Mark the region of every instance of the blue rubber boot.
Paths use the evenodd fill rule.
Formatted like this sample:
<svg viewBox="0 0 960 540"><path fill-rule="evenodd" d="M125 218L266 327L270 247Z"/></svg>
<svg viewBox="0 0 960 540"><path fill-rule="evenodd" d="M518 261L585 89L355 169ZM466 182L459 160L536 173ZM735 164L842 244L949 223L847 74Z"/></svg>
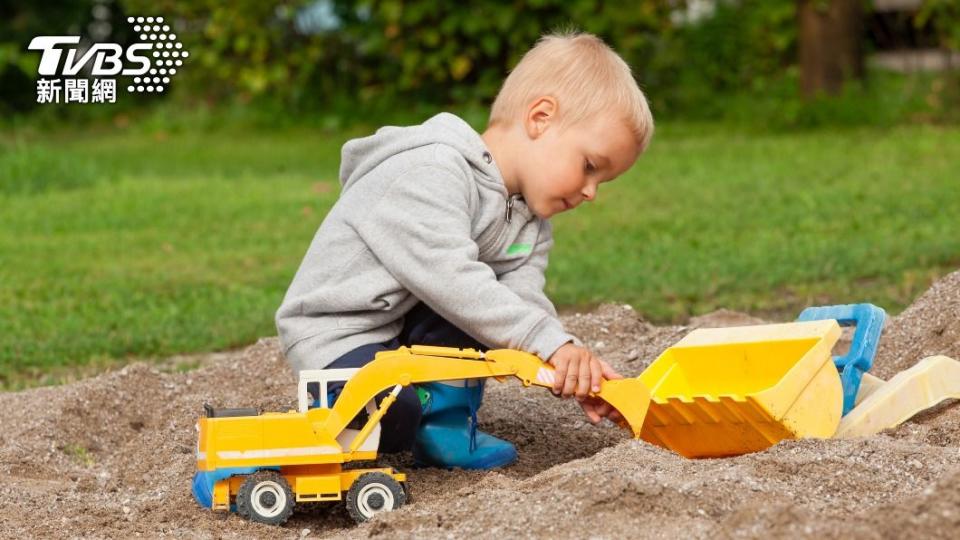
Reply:
<svg viewBox="0 0 960 540"><path fill-rule="evenodd" d="M468 380L442 383L429 383L416 386L423 405L423 416L414 442L413 455L417 465L447 468L478 469L490 469L509 465L517 459L516 447L508 442L483 432L478 431L476 413L481 403L484 385L482 381Z"/></svg>

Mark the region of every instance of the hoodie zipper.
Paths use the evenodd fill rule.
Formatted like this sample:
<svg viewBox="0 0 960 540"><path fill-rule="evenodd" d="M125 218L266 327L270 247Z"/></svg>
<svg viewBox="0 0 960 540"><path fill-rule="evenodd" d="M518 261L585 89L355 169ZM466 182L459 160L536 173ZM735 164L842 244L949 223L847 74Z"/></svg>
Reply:
<svg viewBox="0 0 960 540"><path fill-rule="evenodd" d="M522 196L519 194L509 195L506 202L505 219L508 224L511 222L514 203L519 198Z"/></svg>
<svg viewBox="0 0 960 540"><path fill-rule="evenodd" d="M512 219L513 207L516 200L522 197L521 194L509 195L505 202L505 216L506 226L498 227L496 232L491 235L493 236L480 247L480 253L485 253L498 244L504 236L510 229L509 225Z"/></svg>

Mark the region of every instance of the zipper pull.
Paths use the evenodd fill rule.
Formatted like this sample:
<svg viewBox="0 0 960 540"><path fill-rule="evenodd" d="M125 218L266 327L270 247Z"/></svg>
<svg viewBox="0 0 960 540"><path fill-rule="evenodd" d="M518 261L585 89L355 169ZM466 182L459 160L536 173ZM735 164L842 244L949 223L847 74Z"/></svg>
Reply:
<svg viewBox="0 0 960 540"><path fill-rule="evenodd" d="M512 211L515 199L518 195L512 195L507 198L506 204L506 209L505 218L507 223L511 222L512 215Z"/></svg>

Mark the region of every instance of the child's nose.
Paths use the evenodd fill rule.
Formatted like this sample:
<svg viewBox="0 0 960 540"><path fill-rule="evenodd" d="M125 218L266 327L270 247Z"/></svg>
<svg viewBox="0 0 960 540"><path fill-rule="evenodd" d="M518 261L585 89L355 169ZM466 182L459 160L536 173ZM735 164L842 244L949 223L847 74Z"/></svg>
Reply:
<svg viewBox="0 0 960 540"><path fill-rule="evenodd" d="M582 195L586 201L593 201L596 195L596 188L588 185L582 191Z"/></svg>

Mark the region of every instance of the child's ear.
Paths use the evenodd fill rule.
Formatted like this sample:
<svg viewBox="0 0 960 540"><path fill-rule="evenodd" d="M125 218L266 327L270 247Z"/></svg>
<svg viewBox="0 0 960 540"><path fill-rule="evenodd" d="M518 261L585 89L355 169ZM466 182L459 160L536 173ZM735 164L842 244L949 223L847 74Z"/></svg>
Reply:
<svg viewBox="0 0 960 540"><path fill-rule="evenodd" d="M532 102L529 107L527 113L524 123L525 130L529 138L536 139L545 133L552 123L556 122L558 110L558 104L556 99L551 96L541 96Z"/></svg>

